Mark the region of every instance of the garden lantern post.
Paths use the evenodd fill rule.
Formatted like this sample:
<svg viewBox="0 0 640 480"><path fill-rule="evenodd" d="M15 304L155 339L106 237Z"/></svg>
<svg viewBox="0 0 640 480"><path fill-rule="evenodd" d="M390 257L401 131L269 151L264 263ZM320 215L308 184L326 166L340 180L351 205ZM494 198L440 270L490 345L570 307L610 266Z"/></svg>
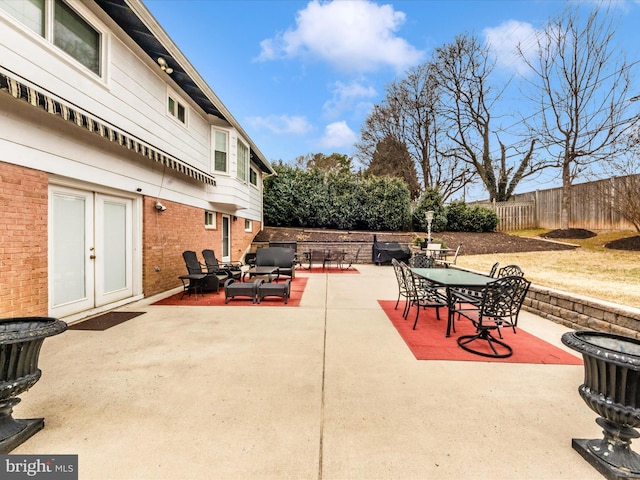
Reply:
<svg viewBox="0 0 640 480"><path fill-rule="evenodd" d="M428 236L427 237L427 242L430 243L432 239L431 236L431 230L432 222L434 218L434 211L432 210L428 210L430 211L426 211L427 229Z"/></svg>

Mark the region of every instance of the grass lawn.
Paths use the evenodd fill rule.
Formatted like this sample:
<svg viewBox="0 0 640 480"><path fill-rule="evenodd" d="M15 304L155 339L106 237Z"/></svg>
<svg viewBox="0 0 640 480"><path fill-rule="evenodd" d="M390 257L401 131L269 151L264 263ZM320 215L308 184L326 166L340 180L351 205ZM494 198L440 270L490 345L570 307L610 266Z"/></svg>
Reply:
<svg viewBox="0 0 640 480"><path fill-rule="evenodd" d="M566 241L581 247L570 251L557 251L461 256L457 260L458 266L488 272L493 264L498 260L501 267L510 264L517 264L524 270L526 278L535 284L633 307L640 308L640 252L605 249L603 245L612 240L638 235L635 231L615 232L606 231L588 239L572 239ZM531 238L545 233L549 230L529 230L507 233Z"/></svg>

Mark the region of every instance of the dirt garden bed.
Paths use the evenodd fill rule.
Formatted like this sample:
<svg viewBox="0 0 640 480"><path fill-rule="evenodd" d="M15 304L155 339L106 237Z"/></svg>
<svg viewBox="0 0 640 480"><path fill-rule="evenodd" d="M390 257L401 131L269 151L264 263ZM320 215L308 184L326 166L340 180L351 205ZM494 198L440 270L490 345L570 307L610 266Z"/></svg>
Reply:
<svg viewBox="0 0 640 480"><path fill-rule="evenodd" d="M571 250L576 248L575 246L555 241L550 241L541 239L520 237L498 232L477 233L473 232L439 232L432 235L433 239L442 241L450 248L455 248L459 245L463 245L459 254L466 255L545 251ZM254 242L287 241L328 243L337 242L362 242L373 243L373 235L377 235L379 241L397 241L401 243L410 244L416 236L424 237L424 233L402 232L371 232L271 227L266 227L255 238Z"/></svg>

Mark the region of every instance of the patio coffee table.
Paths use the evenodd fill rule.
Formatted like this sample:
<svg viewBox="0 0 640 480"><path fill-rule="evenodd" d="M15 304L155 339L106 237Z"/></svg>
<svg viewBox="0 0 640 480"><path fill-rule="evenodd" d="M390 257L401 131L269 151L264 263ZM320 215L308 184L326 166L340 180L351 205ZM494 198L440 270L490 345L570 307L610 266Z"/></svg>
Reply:
<svg viewBox="0 0 640 480"><path fill-rule="evenodd" d="M243 282L246 274L248 274L250 280L256 276L265 276L268 278L268 282L271 283L275 274L276 282L279 277L279 267L273 266L255 266L246 271L243 275Z"/></svg>

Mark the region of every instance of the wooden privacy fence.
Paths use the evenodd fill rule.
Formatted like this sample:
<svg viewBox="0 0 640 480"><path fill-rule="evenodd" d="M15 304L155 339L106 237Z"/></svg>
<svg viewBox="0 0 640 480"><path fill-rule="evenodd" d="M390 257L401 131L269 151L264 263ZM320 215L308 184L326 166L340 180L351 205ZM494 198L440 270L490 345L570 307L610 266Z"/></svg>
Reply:
<svg viewBox="0 0 640 480"><path fill-rule="evenodd" d="M580 228L592 230L635 230L635 226L622 215L621 210L632 208L640 209L640 206L630 204L625 198L636 198L640 193L640 174L613 178L573 185L571 189L569 220L569 228ZM554 229L561 228L562 187L549 189L513 195L513 201L503 202L476 202L472 204L492 208L499 217L498 231L518 230L535 228Z"/></svg>
<svg viewBox="0 0 640 480"><path fill-rule="evenodd" d="M478 203L477 205L489 208L495 211L499 219L497 231L506 231L532 229L536 228L536 205L534 201L527 201L525 202L508 202Z"/></svg>

